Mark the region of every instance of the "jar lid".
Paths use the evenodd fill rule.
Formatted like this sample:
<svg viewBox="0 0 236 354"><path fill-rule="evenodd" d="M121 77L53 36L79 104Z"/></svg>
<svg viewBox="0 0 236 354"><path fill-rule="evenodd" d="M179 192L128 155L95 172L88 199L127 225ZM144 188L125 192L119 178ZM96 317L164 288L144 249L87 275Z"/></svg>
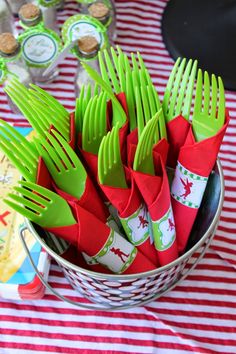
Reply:
<svg viewBox="0 0 236 354"><path fill-rule="evenodd" d="M20 8L19 13L19 17L22 22L27 25L36 25L40 20L41 22L42 16L41 11L39 7L33 4L28 3L30 4L25 4Z"/></svg>
<svg viewBox="0 0 236 354"><path fill-rule="evenodd" d="M94 3L88 7L88 11L91 16L95 18L100 20L106 18L109 14L109 9L104 3L100 2L96 2Z"/></svg>
<svg viewBox="0 0 236 354"><path fill-rule="evenodd" d="M19 47L19 44L14 36L10 33L3 33L1 34L0 35L0 50L1 54L6 55L10 55L16 52Z"/></svg>
<svg viewBox="0 0 236 354"><path fill-rule="evenodd" d="M99 49L99 44L96 38L92 36L87 35L83 37L82 36L79 40L78 38L78 45L80 53L87 57L89 56L90 57L97 53L97 52Z"/></svg>

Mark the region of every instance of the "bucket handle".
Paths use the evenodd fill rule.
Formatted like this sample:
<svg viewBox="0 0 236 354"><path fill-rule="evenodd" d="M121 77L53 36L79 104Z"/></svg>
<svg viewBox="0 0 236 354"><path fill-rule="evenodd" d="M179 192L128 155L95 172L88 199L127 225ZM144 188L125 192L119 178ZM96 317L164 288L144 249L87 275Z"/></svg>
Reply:
<svg viewBox="0 0 236 354"><path fill-rule="evenodd" d="M51 291L55 296L64 301L80 308L92 310L110 311L121 310L130 308L134 307L133 305L121 306L99 307L95 304L88 304L78 303L62 295L55 290L43 277L40 273L35 264L31 255L28 247L24 238L23 231L24 230L20 230L19 234L25 251L38 277L45 287ZM204 249L192 264L185 273L182 269L182 277L177 279L169 288L158 294L152 298L145 301L140 300L140 303L135 304L135 307L140 305L145 305L150 302L151 302L164 295L175 287L180 280L182 281L195 267L203 257L211 241L214 236L214 229L211 236L208 240L206 245ZM188 262L187 260L185 267Z"/></svg>

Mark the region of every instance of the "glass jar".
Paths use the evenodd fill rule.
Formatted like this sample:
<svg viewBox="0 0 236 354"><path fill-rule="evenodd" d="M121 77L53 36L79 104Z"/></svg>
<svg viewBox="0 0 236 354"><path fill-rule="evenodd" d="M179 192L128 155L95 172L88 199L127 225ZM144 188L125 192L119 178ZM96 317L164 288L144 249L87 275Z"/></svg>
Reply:
<svg viewBox="0 0 236 354"><path fill-rule="evenodd" d="M79 2L80 11L82 14L86 14L100 21L107 29L107 31L110 43L113 45L117 35L116 32L116 12L114 4L114 2L110 0L77 0L78 4Z"/></svg>
<svg viewBox="0 0 236 354"><path fill-rule="evenodd" d="M11 10L14 15L17 15L19 11L19 10L21 7L22 6L25 4L25 0L7 0L8 3Z"/></svg>
<svg viewBox="0 0 236 354"><path fill-rule="evenodd" d="M50 29L46 28L42 22L42 13L40 8L33 4L26 4L19 10L20 23L25 30L19 37L19 41L21 42L23 52L23 56L29 68L34 81L38 83L47 83L53 81L59 73L58 67L56 67L51 71L49 75L45 76L43 74L46 69L57 56L62 48L61 42L60 38L56 32Z"/></svg>
<svg viewBox="0 0 236 354"><path fill-rule="evenodd" d="M14 19L10 9L5 0L0 0L0 33L15 33Z"/></svg>
<svg viewBox="0 0 236 354"><path fill-rule="evenodd" d="M61 4L60 3L60 0L27 0L28 3L32 3L40 8L40 9L42 13L43 20L45 27L53 30L57 32L59 31L57 24L57 5Z"/></svg>
<svg viewBox="0 0 236 354"><path fill-rule="evenodd" d="M0 81L3 86L7 85L12 78L15 77L23 84L27 87L31 82L32 84L32 79L31 75L23 58L20 43L16 39L11 33L4 33L0 35ZM18 114L20 112L16 106L11 100L7 95L9 105L14 113Z"/></svg>
<svg viewBox="0 0 236 354"><path fill-rule="evenodd" d="M82 61L86 61L90 65L97 71L99 72L99 66L97 56L98 51L109 47L109 42L107 34L106 27L101 24L101 22L95 19L90 16L84 15L78 14L80 15L75 15L67 19L63 25L61 35L64 42L65 46L74 41L79 40L75 45L71 50L71 51L78 60L78 66L77 71L75 77L75 86L76 98L80 94L81 86L90 83L94 88L94 82L87 73L80 63Z"/></svg>
<svg viewBox="0 0 236 354"><path fill-rule="evenodd" d="M88 61L88 65L90 65L94 70L98 72L100 71L99 66L99 64L97 56L99 49L99 45L95 37L88 36L84 36L78 40L78 46L77 50L81 59L81 61L86 60L84 61ZM94 83L93 79L89 76L87 72L79 62L75 77L75 96L78 98L83 85L84 86L86 87L89 83L93 89Z"/></svg>

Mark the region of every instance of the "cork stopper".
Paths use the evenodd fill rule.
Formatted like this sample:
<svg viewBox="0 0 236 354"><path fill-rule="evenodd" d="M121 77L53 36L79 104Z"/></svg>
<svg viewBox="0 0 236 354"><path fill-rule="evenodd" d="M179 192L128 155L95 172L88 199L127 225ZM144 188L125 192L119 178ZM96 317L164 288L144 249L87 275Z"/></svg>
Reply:
<svg viewBox="0 0 236 354"><path fill-rule="evenodd" d="M100 2L97 2L88 7L88 11L91 16L99 20L106 18L109 14L109 9L104 3Z"/></svg>
<svg viewBox="0 0 236 354"><path fill-rule="evenodd" d="M10 55L16 52L19 46L18 42L17 41L14 36L10 33L4 33L0 34L0 51L1 53L6 55Z"/></svg>
<svg viewBox="0 0 236 354"><path fill-rule="evenodd" d="M34 19L40 16L40 8L33 4L28 3L30 4L25 4L20 8L19 12L19 16L21 19L30 20Z"/></svg>
<svg viewBox="0 0 236 354"><path fill-rule="evenodd" d="M85 37L81 37L78 41L78 46L81 53L87 55L91 55L95 53L99 50L99 44L95 37L91 36L83 36Z"/></svg>

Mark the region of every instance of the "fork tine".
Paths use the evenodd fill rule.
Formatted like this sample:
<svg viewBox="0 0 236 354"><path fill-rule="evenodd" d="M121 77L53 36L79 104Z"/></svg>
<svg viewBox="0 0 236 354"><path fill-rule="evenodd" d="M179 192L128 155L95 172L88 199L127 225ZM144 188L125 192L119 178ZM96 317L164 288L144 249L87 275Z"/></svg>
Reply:
<svg viewBox="0 0 236 354"><path fill-rule="evenodd" d="M208 73L205 70L204 75L204 86L203 101L204 103L203 108L203 112L208 115L209 114L210 102L210 81Z"/></svg>
<svg viewBox="0 0 236 354"><path fill-rule="evenodd" d="M111 169L112 165L114 161L114 153L113 142L113 138L115 127L113 127L111 131L110 132L110 133L107 138L107 147L108 163L108 169Z"/></svg>
<svg viewBox="0 0 236 354"><path fill-rule="evenodd" d="M85 149L85 145L87 140L89 140L89 134L88 136L89 130L89 122L91 114L91 108L93 104L93 98L91 98L87 105L83 120L82 133L82 148Z"/></svg>
<svg viewBox="0 0 236 354"><path fill-rule="evenodd" d="M148 71L146 67L142 57L140 53L141 52L137 52L138 59L139 63L141 69L145 75L146 79L146 83L148 84L152 84L152 81Z"/></svg>
<svg viewBox="0 0 236 354"><path fill-rule="evenodd" d="M105 176L106 172L106 166L104 161L105 159L105 153L104 148L105 144L106 136L104 136L101 142L98 153L98 178L100 183L103 184L104 184Z"/></svg>
<svg viewBox="0 0 236 354"><path fill-rule="evenodd" d="M153 117L157 112L155 102L153 95L153 90L151 86L149 85L145 87L147 88L147 89L148 103L149 101L150 111L151 117Z"/></svg>
<svg viewBox="0 0 236 354"><path fill-rule="evenodd" d="M192 66L192 59L190 59L187 63L187 65L184 71L182 79L180 85L178 95L177 104L175 108L175 115L179 115L181 113L181 109L184 99L187 85L189 80L189 76Z"/></svg>
<svg viewBox="0 0 236 354"><path fill-rule="evenodd" d="M96 118L96 109L98 98L96 95L95 97L91 98L92 102L91 104L89 117L88 122L88 138L90 142L93 138L94 125Z"/></svg>
<svg viewBox="0 0 236 354"><path fill-rule="evenodd" d="M141 86L141 97L144 113L145 124L147 124L147 123L151 117L150 110L149 106L148 101L147 91L145 87Z"/></svg>
<svg viewBox="0 0 236 354"><path fill-rule="evenodd" d="M9 197L14 200L14 201L24 205L25 207L29 208L33 211L38 213L42 212L43 207L37 204L32 200L30 200L22 196L16 195L17 194L8 193ZM23 195L25 195L21 193L24 193L24 188L18 187L16 187L14 189L22 194ZM34 197L33 196L33 193L30 193L31 197L30 198ZM17 188L19 189L17 190L16 188Z"/></svg>
<svg viewBox="0 0 236 354"><path fill-rule="evenodd" d="M202 110L202 70L200 69L198 69L197 81L196 86L196 90L194 106L193 117L198 115Z"/></svg>
<svg viewBox="0 0 236 354"><path fill-rule="evenodd" d="M34 137L34 142L37 149L39 153L42 157L48 169L52 175L64 170L64 167L58 156L53 149L46 139L42 137L38 138Z"/></svg>
<svg viewBox="0 0 236 354"><path fill-rule="evenodd" d="M67 154L69 158L75 167L80 168L80 172L82 167L85 172L83 165L75 152L64 138L56 131L52 129L52 133L56 138L59 142L61 146L65 151ZM63 163L64 161L64 153L63 155ZM71 167L71 162L70 164L70 169Z"/></svg>
<svg viewBox="0 0 236 354"><path fill-rule="evenodd" d="M38 156L37 152L32 144L21 134L9 124L4 121L0 119L0 126L2 131L5 134L13 141L18 145L20 143L26 150L29 155L31 155L32 158L38 158Z"/></svg>
<svg viewBox="0 0 236 354"><path fill-rule="evenodd" d="M39 205L42 210L42 206L44 207L51 202L49 201L44 198L43 198L38 194L37 194L30 190L29 189L17 186L15 186L14 189L15 190L23 196L21 197L24 197L30 199L31 201L36 203L39 204ZM39 211L40 213L40 210L36 210Z"/></svg>
<svg viewBox="0 0 236 354"><path fill-rule="evenodd" d="M116 71L118 72L119 65L118 64L118 56L114 48L112 47L110 47L111 54L113 62L115 66Z"/></svg>
<svg viewBox="0 0 236 354"><path fill-rule="evenodd" d="M182 78L185 67L186 62L186 58L184 58L181 63L176 74L175 81L174 79L174 84L172 90L172 94L170 99L168 113L170 116L174 116L175 114L175 107L177 99L179 93L179 89L182 81Z"/></svg>
<svg viewBox="0 0 236 354"><path fill-rule="evenodd" d="M28 180L34 180L35 178L35 177L31 172L27 166L23 165L22 160L20 160L13 154L11 150L9 150L1 141L0 143L0 147L1 149L5 154L12 162L20 172L23 176L25 178Z"/></svg>
<svg viewBox="0 0 236 354"><path fill-rule="evenodd" d="M83 120L82 111L83 113L82 106L82 99L84 95L84 85L82 85L79 97L76 98L75 113L75 121L76 133L82 133L82 125Z"/></svg>
<svg viewBox="0 0 236 354"><path fill-rule="evenodd" d="M140 140L140 137L143 131L144 127L144 119L143 110L141 102L141 98L138 86L135 87L135 91L136 109L137 119L138 133L138 137Z"/></svg>
<svg viewBox="0 0 236 354"><path fill-rule="evenodd" d="M107 73L107 71L104 60L103 61L102 53L100 50L98 53L98 58L100 70L103 80L111 87L111 85L109 77Z"/></svg>
<svg viewBox="0 0 236 354"><path fill-rule="evenodd" d="M135 98L134 87L136 86L133 86L131 77L129 72L126 72L126 87L124 91L126 95L127 102L129 114L129 116L130 130L133 131L137 126L136 116L135 111Z"/></svg>
<svg viewBox="0 0 236 354"><path fill-rule="evenodd" d="M214 74L212 74L211 83L212 90L211 105L210 117L214 119L216 118L217 102L218 94L217 87L217 83L216 78Z"/></svg>
<svg viewBox="0 0 236 354"><path fill-rule="evenodd" d="M20 163L20 161L27 166L29 165L30 168L34 167L35 169L37 164L37 159L34 157L32 158L25 149L25 147L20 145L19 143L13 144L11 140L6 139L3 135L0 134L1 138L1 143L5 145L12 153L18 157L19 161ZM0 131L1 133L1 129L0 127Z"/></svg>
<svg viewBox="0 0 236 354"><path fill-rule="evenodd" d="M109 166L109 141L111 132L109 131L105 137L104 138L104 147L103 145L104 152L103 156L104 164L104 174L106 175L109 171L108 172Z"/></svg>
<svg viewBox="0 0 236 354"><path fill-rule="evenodd" d="M63 120L56 119L55 114L54 112L50 111L50 108L41 103L40 102L40 101L34 98L31 101L34 108L34 110L38 113L39 117L41 114L42 118L41 120L42 122L46 122L48 123L44 125L46 130L50 128L50 125L52 125L57 129L64 135L67 140L69 140L69 135L68 124Z"/></svg>
<svg viewBox="0 0 236 354"><path fill-rule="evenodd" d="M87 106L89 102L92 97L92 95L91 91L92 91L91 85L90 83L86 85L86 91L84 91L84 95L82 103L82 117L84 117Z"/></svg>
<svg viewBox="0 0 236 354"><path fill-rule="evenodd" d="M169 77L165 91L163 101L163 111L165 116L167 116L167 113L169 105L171 93L173 89L173 85L175 80L176 74L179 68L179 65L181 61L181 60L180 56L176 61Z"/></svg>
<svg viewBox="0 0 236 354"><path fill-rule="evenodd" d="M3 199L4 203L8 205L10 207L22 215L32 221L34 221L37 214L36 214L28 209L27 209L23 207L17 203L13 201L11 201L15 199L9 194L8 193L8 197L13 199L12 200L6 199Z"/></svg>
<svg viewBox="0 0 236 354"><path fill-rule="evenodd" d="M71 168L72 164L64 150L63 150L61 146L58 142L51 134L47 133L47 138L51 144L52 146L52 148L50 150L53 148L56 153L61 160L62 160L63 164L63 170ZM52 130L53 134L55 134L55 130Z"/></svg>
<svg viewBox="0 0 236 354"><path fill-rule="evenodd" d="M114 89L115 92L118 93L121 91L119 83L117 79L116 74L114 70L114 67L111 60L107 50L105 49L103 50L106 63L109 73Z"/></svg>
<svg viewBox="0 0 236 354"><path fill-rule="evenodd" d="M33 183L29 181L28 181L21 180L17 182L22 186L31 190L38 193L39 194L43 197L48 199L49 201L55 199L55 197L60 197L54 192L53 192L37 184Z"/></svg>
<svg viewBox="0 0 236 354"><path fill-rule="evenodd" d="M132 51L131 54L131 58L133 69L134 71L138 72L139 70L138 62L137 61L135 57L135 55Z"/></svg>
<svg viewBox="0 0 236 354"><path fill-rule="evenodd" d="M122 164L120 151L119 138L119 129L117 125L114 129L113 138L113 144L114 158L114 162L117 163L117 161L120 165Z"/></svg>
<svg viewBox="0 0 236 354"><path fill-rule="evenodd" d="M218 77L219 95L218 113L217 117L218 123L221 126L223 126L225 119L225 99L224 86L221 77Z"/></svg>
<svg viewBox="0 0 236 354"><path fill-rule="evenodd" d="M198 61L196 60L195 59L192 67L191 72L191 73L189 77L189 80L187 88L185 91L185 97L183 101L182 114L182 116L188 119L190 114L192 102L192 98L195 81L196 74L197 70Z"/></svg>
<svg viewBox="0 0 236 354"><path fill-rule="evenodd" d="M32 86L33 90L29 89L29 91L38 97L38 96L43 100L45 101L56 110L60 112L66 117L67 117L69 116L69 112L66 110L62 104L57 101L54 97L44 90L38 86L36 85L31 83L30 86L31 88Z"/></svg>

